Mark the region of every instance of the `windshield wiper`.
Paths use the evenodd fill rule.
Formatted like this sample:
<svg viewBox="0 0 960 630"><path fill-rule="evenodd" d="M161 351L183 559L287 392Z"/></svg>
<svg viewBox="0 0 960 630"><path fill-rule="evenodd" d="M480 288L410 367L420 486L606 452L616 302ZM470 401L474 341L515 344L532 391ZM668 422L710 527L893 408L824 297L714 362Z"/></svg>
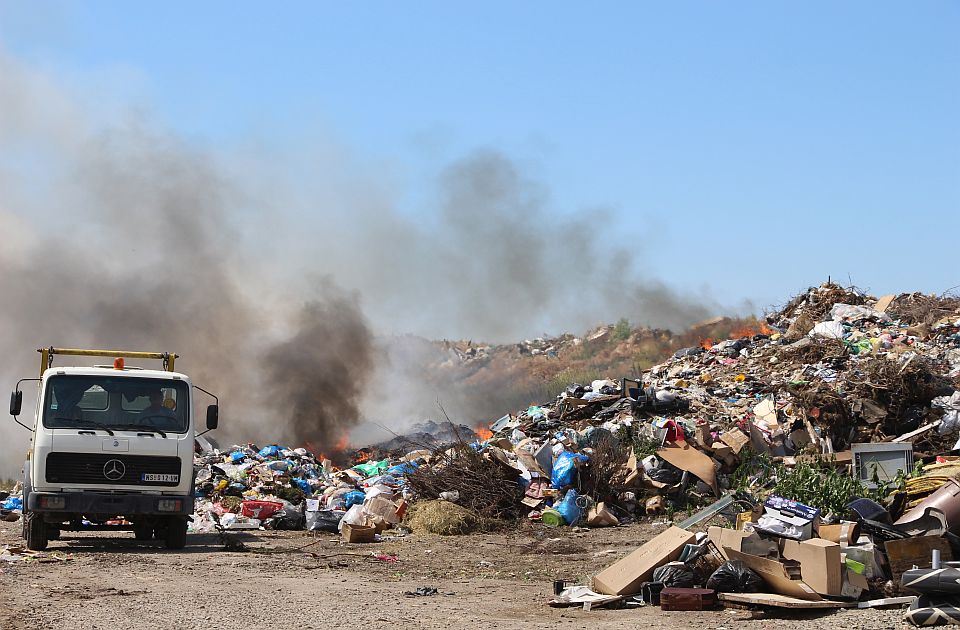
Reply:
<svg viewBox="0 0 960 630"><path fill-rule="evenodd" d="M160 435L164 438L168 437L165 432L157 428L130 424L126 425L114 425L114 428L118 430L124 430L135 431L145 433L156 433Z"/></svg>
<svg viewBox="0 0 960 630"><path fill-rule="evenodd" d="M100 424L90 420L61 416L53 417L54 420L71 422L83 427L98 429L103 430L111 436L115 436L112 430Z"/></svg>

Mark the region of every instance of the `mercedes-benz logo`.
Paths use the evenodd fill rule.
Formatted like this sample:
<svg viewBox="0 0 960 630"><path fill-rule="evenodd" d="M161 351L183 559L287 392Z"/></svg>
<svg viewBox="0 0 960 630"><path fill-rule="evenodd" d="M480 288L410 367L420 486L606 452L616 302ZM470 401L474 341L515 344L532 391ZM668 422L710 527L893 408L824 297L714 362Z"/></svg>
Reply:
<svg viewBox="0 0 960 630"><path fill-rule="evenodd" d="M104 477L112 481L116 481L122 478L125 474L125 466L119 459L111 459L106 462L103 469Z"/></svg>

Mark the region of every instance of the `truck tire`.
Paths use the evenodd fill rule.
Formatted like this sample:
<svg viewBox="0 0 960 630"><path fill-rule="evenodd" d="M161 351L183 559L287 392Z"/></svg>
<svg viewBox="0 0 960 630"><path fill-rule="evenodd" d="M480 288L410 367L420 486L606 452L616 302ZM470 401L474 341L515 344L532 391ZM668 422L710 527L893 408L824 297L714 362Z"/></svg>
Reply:
<svg viewBox="0 0 960 630"><path fill-rule="evenodd" d="M181 549L185 547L186 543L188 523L186 518L176 517L170 517L167 523L165 539L166 548L171 549Z"/></svg>
<svg viewBox="0 0 960 630"><path fill-rule="evenodd" d="M139 541L147 541L152 540L153 536L153 526L151 525L143 526L145 525L134 525L134 531L135 539Z"/></svg>
<svg viewBox="0 0 960 630"><path fill-rule="evenodd" d="M46 550L48 541L47 534L47 527L41 514L34 512L25 512L23 515L23 536L25 540L27 549L35 551L41 551Z"/></svg>

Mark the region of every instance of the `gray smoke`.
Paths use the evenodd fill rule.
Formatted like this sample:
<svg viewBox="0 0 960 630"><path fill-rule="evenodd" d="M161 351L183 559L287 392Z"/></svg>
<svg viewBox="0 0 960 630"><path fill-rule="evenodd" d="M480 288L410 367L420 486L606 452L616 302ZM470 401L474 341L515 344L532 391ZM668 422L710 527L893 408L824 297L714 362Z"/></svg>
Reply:
<svg viewBox="0 0 960 630"><path fill-rule="evenodd" d="M137 119L99 128L70 106L66 94L6 58L0 73L0 99L11 117L0 117L0 151L8 156L41 156L38 167L21 167L14 158L0 162L0 181L4 183L0 219L6 245L0 253L0 295L5 296L0 318L0 338L9 361L0 368L5 384L38 373L40 345L180 352L179 368L222 397L223 439L270 441L283 438L294 444L336 439L359 418L360 386L369 367L371 336L355 300L345 299L330 282L277 296L257 270L259 251L245 243L238 225L247 211L242 188L228 180L214 158ZM22 456L4 453L3 472L10 475L22 461ZM31 177L56 191L54 201L31 187ZM26 432L17 432L5 443L26 444ZM352 380L333 386L338 374L349 374ZM322 404L303 405L314 397L322 391ZM44 130L53 128L61 134L53 137ZM262 245L277 246L266 237ZM3 434L18 428L6 425Z"/></svg>
<svg viewBox="0 0 960 630"><path fill-rule="evenodd" d="M446 166L437 178L435 191L414 214L402 211L387 195L359 190L338 213L321 211L303 202L298 214L315 216L295 225L296 233L323 243L321 260L342 285L357 288L364 294L364 309L378 333L415 334L429 338L471 339L504 343L549 332L581 331L623 316L638 324L677 330L716 313L720 306L706 295L682 295L656 279L636 271L643 244L624 241L623 234L635 231L611 219L608 210L589 208L572 215L558 212L545 187L525 176L516 163L494 150L478 150ZM312 197L328 198L329 192L317 190Z"/></svg>
<svg viewBox="0 0 960 630"><path fill-rule="evenodd" d="M373 362L371 336L356 297L347 294L328 281L320 293L323 299L306 304L301 312L296 333L288 340L275 346L268 351L262 364L265 401L264 406L276 405L289 408L291 422L277 428L280 442L304 443L313 448L328 449L327 453L333 455L332 449L348 435L350 429L359 419L356 405L369 381Z"/></svg>
<svg viewBox="0 0 960 630"><path fill-rule="evenodd" d="M437 416L436 402L450 397L452 384L416 363L434 361L433 351L393 349L373 336L412 333L429 338L464 338L500 342L551 332L578 331L625 316L635 323L678 329L721 310L711 299L685 297L635 271L637 245L621 240L620 229L601 208L559 214L548 192L498 151L480 150L444 167L423 206L409 209L396 200L403 197L377 169L364 166L330 142L311 153L296 148L252 151L201 148L162 128L138 110L122 106L91 110L57 79L0 52L0 296L0 340L5 356L0 383L37 373L37 346L56 345L178 351L183 355L177 365L198 383L222 395L222 441L333 441L367 413L394 423ZM9 423L0 428L7 451L0 473L18 468L28 435ZM471 393L462 389L455 398L465 401Z"/></svg>

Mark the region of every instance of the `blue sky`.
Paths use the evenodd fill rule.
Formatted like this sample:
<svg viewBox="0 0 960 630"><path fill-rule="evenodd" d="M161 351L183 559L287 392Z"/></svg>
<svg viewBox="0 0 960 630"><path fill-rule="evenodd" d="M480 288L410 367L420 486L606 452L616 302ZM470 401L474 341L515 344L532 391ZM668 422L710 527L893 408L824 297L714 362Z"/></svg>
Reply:
<svg viewBox="0 0 960 630"><path fill-rule="evenodd" d="M399 207L416 217L434 193L437 174L447 163L481 147L502 151L548 191L551 211L560 216L584 216L602 207L624 241L637 249L639 265L678 290L705 290L721 303L774 304L828 276L881 293L916 290L940 292L960 284L956 253L960 240L960 4L953 2L656 3L484 2L253 3L249 2L0 2L0 48L21 61L62 77L94 109L100 100L149 109L165 126L200 146L223 147L263 142L278 150L319 136L346 148L358 163L384 169L396 183Z"/></svg>

